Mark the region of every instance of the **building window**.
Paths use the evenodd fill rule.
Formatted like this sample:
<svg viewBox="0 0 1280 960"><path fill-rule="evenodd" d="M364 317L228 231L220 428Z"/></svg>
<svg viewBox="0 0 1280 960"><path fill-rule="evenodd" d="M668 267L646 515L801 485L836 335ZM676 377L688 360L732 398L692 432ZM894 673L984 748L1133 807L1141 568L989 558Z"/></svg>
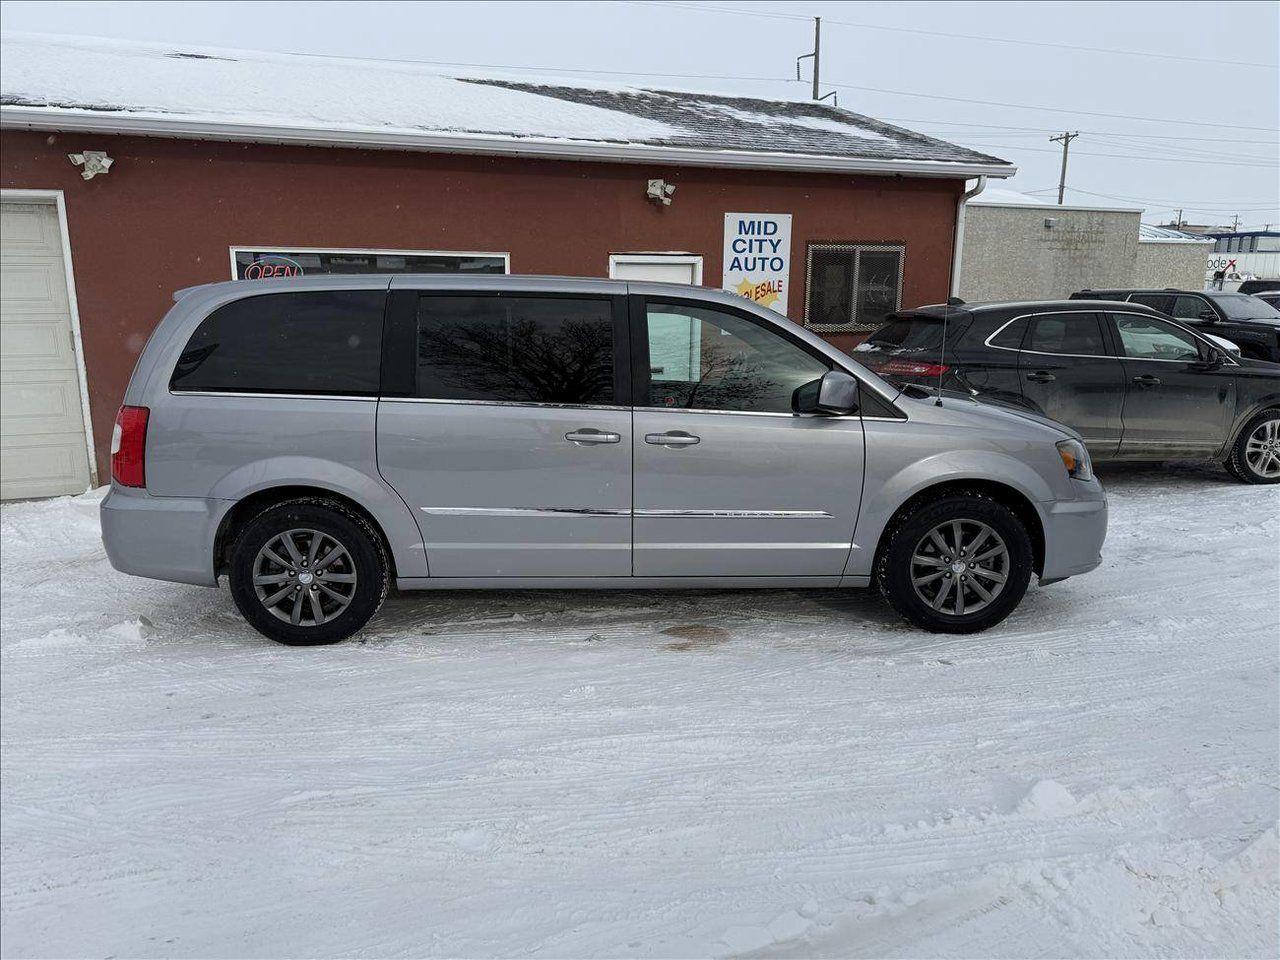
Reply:
<svg viewBox="0 0 1280 960"><path fill-rule="evenodd" d="M805 317L807 326L816 331L827 332L872 330L882 324L887 316L898 309L901 299L902 271L905 248L899 244L810 244L808 249Z"/></svg>
<svg viewBox="0 0 1280 960"><path fill-rule="evenodd" d="M232 247L231 252L233 279L260 279L289 276L424 273L504 274L509 272L509 255L504 253L359 249L336 249L257 247Z"/></svg>

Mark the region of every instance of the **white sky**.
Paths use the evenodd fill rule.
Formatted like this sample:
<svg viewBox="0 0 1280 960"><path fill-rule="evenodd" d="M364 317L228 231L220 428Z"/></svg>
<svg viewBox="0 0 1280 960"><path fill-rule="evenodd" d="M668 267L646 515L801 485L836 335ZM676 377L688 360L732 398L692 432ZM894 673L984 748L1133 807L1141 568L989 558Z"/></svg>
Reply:
<svg viewBox="0 0 1280 960"><path fill-rule="evenodd" d="M1280 3L1193 3L767 2L483 2L151 2L43 3L2 0L1 28L345 56L500 65L517 73L780 98L805 97L809 84L794 82L796 56L811 49L812 23L798 17L823 16L823 92L838 82L841 106L995 154L1020 166L1013 189L1049 194L1056 188L1060 153L1047 139L1050 130L1085 131L1072 145L1068 182L1076 202L1146 206L1150 222L1166 220L1179 205L1190 222L1228 223L1239 212L1242 228L1280 223L1280 78L1274 66L1280 58ZM1122 54L956 38L956 34L1125 50ZM899 32L905 28L944 36Z"/></svg>

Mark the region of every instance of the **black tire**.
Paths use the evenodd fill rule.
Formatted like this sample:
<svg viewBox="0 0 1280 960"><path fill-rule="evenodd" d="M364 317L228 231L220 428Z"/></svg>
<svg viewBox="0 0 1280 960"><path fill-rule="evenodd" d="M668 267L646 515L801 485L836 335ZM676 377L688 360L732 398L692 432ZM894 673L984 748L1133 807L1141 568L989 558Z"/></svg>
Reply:
<svg viewBox="0 0 1280 960"><path fill-rule="evenodd" d="M1225 468L1237 479L1248 484L1274 484L1280 482L1280 473L1266 477L1251 465L1246 455L1250 438L1259 427L1269 422L1275 422L1275 436L1280 438L1280 409L1269 409L1263 411L1249 421L1240 432L1233 443L1224 464ZM1273 448L1279 452L1280 448Z"/></svg>
<svg viewBox="0 0 1280 960"><path fill-rule="evenodd" d="M948 493L924 504L895 522L888 531L875 571L876 584L894 609L907 621L930 632L964 634L984 631L1006 618L1016 607L1026 592L1034 566L1034 555L1030 535L1021 520L1008 508L980 492ZM962 524L985 525L997 534L1006 550L1004 580L998 592L975 612L946 612L936 609L922 596L913 581L913 559L924 538L941 525L958 521ZM950 565L938 564L950 581ZM969 569L958 576L973 577ZM982 583L989 588L993 582L983 579ZM973 591L969 585L960 591ZM952 595L952 606L959 606Z"/></svg>
<svg viewBox="0 0 1280 960"><path fill-rule="evenodd" d="M246 524L234 541L230 552L229 581L234 602L248 623L265 636L286 645L318 645L342 641L359 631L379 609L389 589L389 565L381 538L365 518L336 501L319 498L299 498L268 507ZM282 618L265 605L254 587L254 566L264 548L289 531L306 530L323 535L326 552L336 543L346 552L335 564L342 575L356 577L346 606L320 622L310 614L310 599L304 591L298 602L307 614L296 624Z"/></svg>

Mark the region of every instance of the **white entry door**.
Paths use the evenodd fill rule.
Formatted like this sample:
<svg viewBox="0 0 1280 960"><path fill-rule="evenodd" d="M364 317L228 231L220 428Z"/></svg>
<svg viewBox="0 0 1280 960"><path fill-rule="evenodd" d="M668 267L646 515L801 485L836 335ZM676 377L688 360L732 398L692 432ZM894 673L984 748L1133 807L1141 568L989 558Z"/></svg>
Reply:
<svg viewBox="0 0 1280 960"><path fill-rule="evenodd" d="M82 493L89 487L90 476L78 365L74 343L58 210L54 203L0 201L0 500Z"/></svg>

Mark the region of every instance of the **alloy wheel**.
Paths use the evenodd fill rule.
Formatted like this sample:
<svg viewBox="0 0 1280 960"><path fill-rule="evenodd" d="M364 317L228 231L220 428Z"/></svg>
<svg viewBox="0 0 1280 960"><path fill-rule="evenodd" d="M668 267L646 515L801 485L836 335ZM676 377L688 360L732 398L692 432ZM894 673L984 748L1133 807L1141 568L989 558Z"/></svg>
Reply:
<svg viewBox="0 0 1280 960"><path fill-rule="evenodd" d="M330 621L345 611L355 596L357 580L355 565L346 547L331 535L312 529L300 528L286 531L268 540L255 557L252 570L253 589L262 605L278 619L296 626L316 626Z"/></svg>
<svg viewBox="0 0 1280 960"><path fill-rule="evenodd" d="M943 522L924 535L916 546L911 559L911 580L917 596L934 610L946 615L959 616L978 612L990 605L1004 589L1010 574L1010 554L1005 542L991 526L980 521L961 519Z"/></svg>
<svg viewBox="0 0 1280 960"><path fill-rule="evenodd" d="M1253 430L1246 441L1244 458L1250 470L1259 476L1268 479L1280 478L1280 419L1272 418L1262 422Z"/></svg>

